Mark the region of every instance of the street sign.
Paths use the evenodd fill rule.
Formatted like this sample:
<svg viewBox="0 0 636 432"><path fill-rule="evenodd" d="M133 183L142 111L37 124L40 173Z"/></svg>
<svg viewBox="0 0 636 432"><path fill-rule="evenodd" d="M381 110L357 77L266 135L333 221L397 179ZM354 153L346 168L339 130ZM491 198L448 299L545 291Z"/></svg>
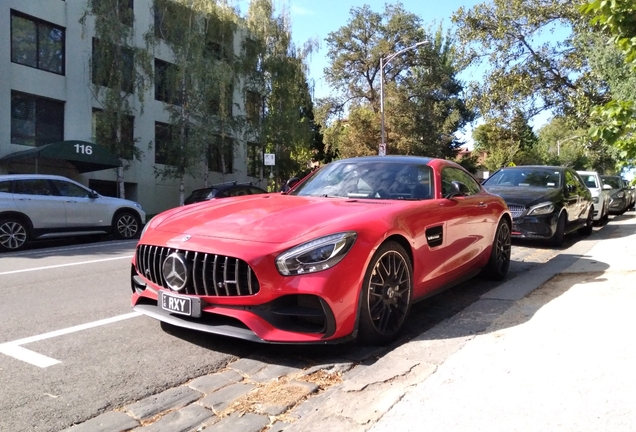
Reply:
<svg viewBox="0 0 636 432"><path fill-rule="evenodd" d="M275 165L275 154L264 154L264 165L269 166L271 166Z"/></svg>
<svg viewBox="0 0 636 432"><path fill-rule="evenodd" d="M379 155L381 156L385 156L386 154L386 145L385 143L381 143L380 145L379 143Z"/></svg>

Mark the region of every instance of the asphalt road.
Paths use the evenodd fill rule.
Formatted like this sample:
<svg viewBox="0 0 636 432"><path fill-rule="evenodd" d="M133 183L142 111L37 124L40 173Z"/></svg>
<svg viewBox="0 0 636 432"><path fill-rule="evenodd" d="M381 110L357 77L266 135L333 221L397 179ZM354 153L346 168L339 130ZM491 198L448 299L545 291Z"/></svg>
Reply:
<svg viewBox="0 0 636 432"><path fill-rule="evenodd" d="M229 362L245 356L257 357L273 363L291 357L308 366L334 358L361 357L372 352L354 344L332 346L304 347L257 344L187 331L166 332L158 322L132 312L130 305L130 262L136 242L132 241L105 241L107 242L69 244L59 247L41 247L22 252L0 254L0 287L2 294L0 311L0 431L56 431L206 374L220 370ZM468 306L498 284L479 278L475 278L419 303L413 307L402 341L419 334ZM514 243L509 279L547 261L560 251L537 243ZM581 237L573 235L567 238L564 249Z"/></svg>

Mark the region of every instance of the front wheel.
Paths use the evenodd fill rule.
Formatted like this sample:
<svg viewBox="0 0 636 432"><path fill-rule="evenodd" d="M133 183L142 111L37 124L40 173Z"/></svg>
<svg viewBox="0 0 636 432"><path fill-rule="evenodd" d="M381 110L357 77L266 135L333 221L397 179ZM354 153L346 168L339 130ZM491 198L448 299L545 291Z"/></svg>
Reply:
<svg viewBox="0 0 636 432"><path fill-rule="evenodd" d="M361 296L361 303L359 329L359 337L363 342L375 345L381 345L391 342L403 327L412 302L413 280L412 264L406 251L398 242L390 241L381 246L374 255L365 274Z"/></svg>
<svg viewBox="0 0 636 432"><path fill-rule="evenodd" d="M15 218L8 218L0 220L0 250L11 251L17 251L26 245L29 237L27 226L20 220Z"/></svg>
<svg viewBox="0 0 636 432"><path fill-rule="evenodd" d="M562 212L559 217L556 229L550 241L551 245L557 247L561 247L563 243L565 232L566 218L565 213Z"/></svg>
<svg viewBox="0 0 636 432"><path fill-rule="evenodd" d="M136 237L140 230L140 221L139 217L129 211L125 212L118 213L115 217L113 221L113 233L117 239L131 239Z"/></svg>
<svg viewBox="0 0 636 432"><path fill-rule="evenodd" d="M594 211L593 207L591 207L588 214L585 225L581 228L579 229L579 233L582 235L587 236L591 235L593 231L593 215Z"/></svg>
<svg viewBox="0 0 636 432"><path fill-rule="evenodd" d="M484 270L485 275L489 277L490 279L499 281L504 279L509 269L511 253L511 230L508 220L502 219L499 223L493 243L490 258L487 265Z"/></svg>

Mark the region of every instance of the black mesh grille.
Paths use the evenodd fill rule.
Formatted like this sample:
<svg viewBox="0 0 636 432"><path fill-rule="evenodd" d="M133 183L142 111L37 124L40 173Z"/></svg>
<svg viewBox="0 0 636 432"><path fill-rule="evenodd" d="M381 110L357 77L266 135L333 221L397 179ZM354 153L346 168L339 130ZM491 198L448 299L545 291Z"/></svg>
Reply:
<svg viewBox="0 0 636 432"><path fill-rule="evenodd" d="M517 218L521 216L525 213L525 207L517 205L508 205L509 210L513 218Z"/></svg>
<svg viewBox="0 0 636 432"><path fill-rule="evenodd" d="M175 249L149 245L138 245L136 253L136 264L138 272L154 283L164 288L169 288L164 278L162 271L163 262L169 255L179 251L188 263L191 273L183 294L213 296L242 296L253 295L259 292L260 286L258 281L250 266L243 260L227 256Z"/></svg>

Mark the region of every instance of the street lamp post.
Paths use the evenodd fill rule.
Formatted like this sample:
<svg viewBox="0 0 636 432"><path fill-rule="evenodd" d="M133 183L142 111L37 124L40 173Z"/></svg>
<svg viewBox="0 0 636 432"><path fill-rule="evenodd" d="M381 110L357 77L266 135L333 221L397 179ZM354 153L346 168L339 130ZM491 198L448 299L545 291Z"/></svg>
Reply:
<svg viewBox="0 0 636 432"><path fill-rule="evenodd" d="M428 43L428 41L421 41L388 56L387 58L381 57L380 60L380 102L381 124L381 142L379 146L379 155L384 156L386 153L385 128L384 109L384 67L392 60L397 56L409 50L414 49L420 46Z"/></svg>

